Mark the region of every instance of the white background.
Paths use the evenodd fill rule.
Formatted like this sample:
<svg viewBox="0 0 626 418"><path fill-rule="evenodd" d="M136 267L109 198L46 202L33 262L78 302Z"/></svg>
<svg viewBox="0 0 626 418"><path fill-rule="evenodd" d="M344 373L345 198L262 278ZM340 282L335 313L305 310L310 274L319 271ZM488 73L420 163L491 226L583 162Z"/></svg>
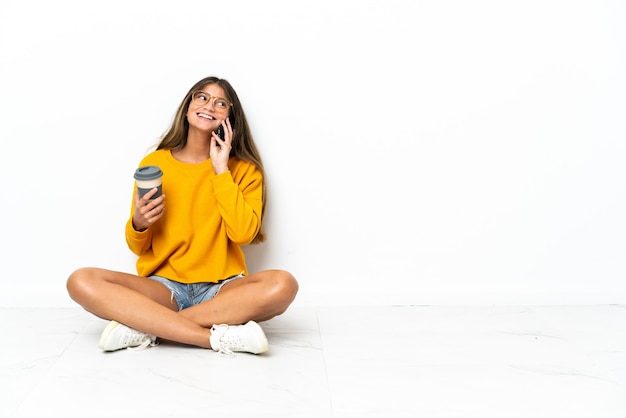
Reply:
<svg viewBox="0 0 626 418"><path fill-rule="evenodd" d="M182 97L197 80L213 74L230 80L240 96L266 165L271 196L266 219L269 242L246 249L251 269L282 268L293 272L302 287L295 304L513 304L626 303L626 190L626 123L626 7L624 1L465 1L457 0L393 1L153 1L0 0L0 200L1 220L0 306L76 306L65 293L65 278L79 266L95 266L134 272L134 259L122 236L130 205L133 170L166 129Z"/></svg>

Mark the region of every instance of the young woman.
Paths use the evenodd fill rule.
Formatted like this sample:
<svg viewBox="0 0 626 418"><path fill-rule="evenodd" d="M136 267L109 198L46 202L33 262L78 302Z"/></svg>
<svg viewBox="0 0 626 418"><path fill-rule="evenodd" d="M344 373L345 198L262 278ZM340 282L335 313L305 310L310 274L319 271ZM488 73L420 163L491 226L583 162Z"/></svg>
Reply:
<svg viewBox="0 0 626 418"><path fill-rule="evenodd" d="M268 342L259 323L284 312L297 295L298 284L290 273L278 269L248 274L241 245L264 240L262 222L266 196L263 165L237 94L228 81L210 76L195 84L183 98L171 127L156 149L141 161L140 166L155 165L163 171L161 196L151 199L157 192L156 187L141 198L135 187L130 218L126 225L126 240L131 251L138 255L136 275L95 268L82 268L72 273L67 282L70 297L89 312L111 321L102 333L99 343L101 350L109 351L157 344L157 337L164 339L230 353L234 351L262 353L268 349ZM218 135L218 127L223 128L223 138Z"/></svg>

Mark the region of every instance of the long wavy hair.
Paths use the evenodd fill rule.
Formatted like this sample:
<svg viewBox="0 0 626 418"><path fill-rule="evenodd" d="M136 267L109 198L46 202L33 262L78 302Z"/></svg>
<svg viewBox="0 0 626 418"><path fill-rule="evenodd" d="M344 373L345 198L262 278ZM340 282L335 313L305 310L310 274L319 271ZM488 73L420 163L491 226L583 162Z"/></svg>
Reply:
<svg viewBox="0 0 626 418"><path fill-rule="evenodd" d="M229 116L234 133L230 155L239 159L253 164L262 174L262 203L261 226L252 243L264 242L266 238L263 226L263 218L265 214L266 200L266 189L265 172L260 154L256 146L240 101L234 89L227 80L212 76L198 81L187 93L178 108L171 126L161 139L157 149L181 150L186 146L189 126L186 115L192 99L192 94L210 84L215 84L219 86L225 91L226 97L233 105Z"/></svg>

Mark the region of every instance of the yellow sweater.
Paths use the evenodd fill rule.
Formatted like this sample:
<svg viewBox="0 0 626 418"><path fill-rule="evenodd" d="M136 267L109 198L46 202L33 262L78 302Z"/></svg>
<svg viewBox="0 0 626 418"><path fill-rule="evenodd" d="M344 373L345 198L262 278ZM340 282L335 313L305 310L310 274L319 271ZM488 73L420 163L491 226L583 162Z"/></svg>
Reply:
<svg viewBox="0 0 626 418"><path fill-rule="evenodd" d="M134 196L131 211L131 216L126 225L126 241L131 251L139 256L137 263L137 271L140 276L159 275L182 283L215 282L241 273L248 274L241 245L248 244L256 235L260 228L262 204L262 174L253 164L233 158L229 160L229 171L216 175L210 160L197 164L188 164L176 160L169 150L157 150L148 155L141 161L140 166L151 165L159 166L164 173L162 190L166 197L164 215L144 232L136 231L132 225L132 215L134 211Z"/></svg>

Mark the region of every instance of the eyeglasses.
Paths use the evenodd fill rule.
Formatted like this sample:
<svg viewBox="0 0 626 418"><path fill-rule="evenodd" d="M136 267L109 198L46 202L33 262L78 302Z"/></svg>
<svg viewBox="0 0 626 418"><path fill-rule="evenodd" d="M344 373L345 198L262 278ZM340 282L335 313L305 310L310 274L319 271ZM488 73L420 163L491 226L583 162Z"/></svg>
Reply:
<svg viewBox="0 0 626 418"><path fill-rule="evenodd" d="M202 106L207 105L210 101L215 111L222 113L227 111L232 105L232 103L225 99L220 97L212 96L206 93L201 91L197 91L192 94L192 101L195 105Z"/></svg>

